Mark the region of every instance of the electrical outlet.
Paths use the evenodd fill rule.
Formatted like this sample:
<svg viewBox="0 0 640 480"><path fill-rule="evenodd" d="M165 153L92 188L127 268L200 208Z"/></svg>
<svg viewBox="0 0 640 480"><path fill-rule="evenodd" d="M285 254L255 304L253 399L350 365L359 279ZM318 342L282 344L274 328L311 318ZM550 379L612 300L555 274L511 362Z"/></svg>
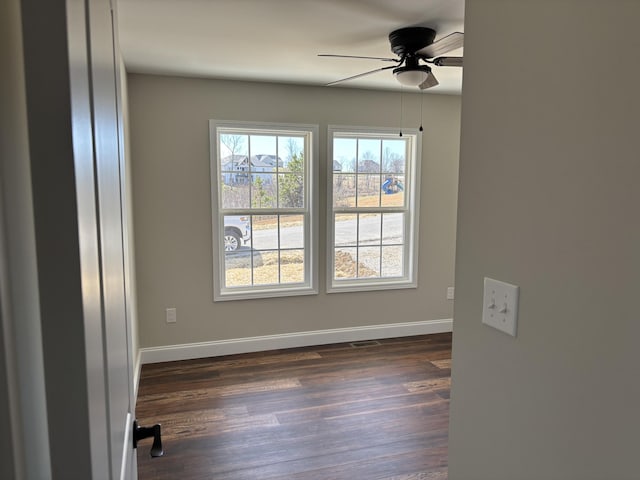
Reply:
<svg viewBox="0 0 640 480"><path fill-rule="evenodd" d="M166 323L176 323L177 321L177 313L176 308L166 308Z"/></svg>
<svg viewBox="0 0 640 480"><path fill-rule="evenodd" d="M486 324L515 337L517 324L519 290L518 286L485 277L484 284L482 323Z"/></svg>
<svg viewBox="0 0 640 480"><path fill-rule="evenodd" d="M446 298L449 300L453 300L455 296L455 288L453 287L448 287L447 289Z"/></svg>

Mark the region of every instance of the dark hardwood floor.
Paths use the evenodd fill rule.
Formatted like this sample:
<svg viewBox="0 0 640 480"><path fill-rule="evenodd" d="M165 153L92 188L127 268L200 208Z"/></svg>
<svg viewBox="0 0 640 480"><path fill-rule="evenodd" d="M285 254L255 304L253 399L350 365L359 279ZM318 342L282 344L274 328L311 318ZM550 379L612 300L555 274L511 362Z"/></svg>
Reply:
<svg viewBox="0 0 640 480"><path fill-rule="evenodd" d="M150 440L143 440L138 447L139 479L204 480L442 480L447 478L447 454L449 407L451 334L430 335L380 340L373 345L353 346L349 343L146 365L142 369L136 413L140 425L162 423L165 456L150 459Z"/></svg>

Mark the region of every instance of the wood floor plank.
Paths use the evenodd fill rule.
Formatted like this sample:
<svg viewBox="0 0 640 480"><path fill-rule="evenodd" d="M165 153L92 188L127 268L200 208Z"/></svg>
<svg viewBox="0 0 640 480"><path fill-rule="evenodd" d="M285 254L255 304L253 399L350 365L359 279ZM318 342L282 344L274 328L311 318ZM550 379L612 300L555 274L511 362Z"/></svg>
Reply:
<svg viewBox="0 0 640 480"><path fill-rule="evenodd" d="M437 469L429 472L418 472L405 475L395 476L391 477L385 480L446 480L448 475L447 469Z"/></svg>
<svg viewBox="0 0 640 480"><path fill-rule="evenodd" d="M444 390L450 390L450 378L437 378L429 379L418 381L411 382L404 384L408 391L413 393L418 392L426 392Z"/></svg>
<svg viewBox="0 0 640 480"><path fill-rule="evenodd" d="M451 360L452 359L448 358L447 359L437 360L431 360L431 363L438 367L438 368L445 369L450 369L451 367Z"/></svg>
<svg viewBox="0 0 640 480"><path fill-rule="evenodd" d="M150 365L143 366L136 413L140 425L162 423L165 456L153 459L148 456L149 446L141 443L138 450L139 479L296 480L446 480L450 381L451 334L433 335L380 340L378 345L355 347L347 343Z"/></svg>
<svg viewBox="0 0 640 480"><path fill-rule="evenodd" d="M140 403L155 403L157 406L163 403L182 402L202 398L208 399L261 392L269 392L286 389L297 388L301 387L300 382L296 379L278 379L274 380L258 381L222 386L216 386L204 389L200 388L181 391L177 391L170 393L146 394Z"/></svg>

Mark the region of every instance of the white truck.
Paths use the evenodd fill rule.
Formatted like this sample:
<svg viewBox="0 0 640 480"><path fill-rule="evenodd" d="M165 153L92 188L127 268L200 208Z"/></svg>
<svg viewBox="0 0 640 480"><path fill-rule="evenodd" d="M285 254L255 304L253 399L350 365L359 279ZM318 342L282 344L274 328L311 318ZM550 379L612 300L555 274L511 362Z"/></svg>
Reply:
<svg viewBox="0 0 640 480"><path fill-rule="evenodd" d="M251 239L251 224L249 216L235 216L224 216L224 250L227 252L231 252L246 244Z"/></svg>

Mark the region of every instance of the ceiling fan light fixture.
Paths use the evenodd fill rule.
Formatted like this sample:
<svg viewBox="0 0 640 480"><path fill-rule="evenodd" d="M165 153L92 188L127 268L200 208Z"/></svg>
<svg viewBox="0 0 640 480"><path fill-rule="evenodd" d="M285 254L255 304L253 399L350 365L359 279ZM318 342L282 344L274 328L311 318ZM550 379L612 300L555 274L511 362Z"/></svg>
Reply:
<svg viewBox="0 0 640 480"><path fill-rule="evenodd" d="M429 67L424 65L417 68L400 67L393 70L395 76L399 83L406 86L416 87L420 85L428 78L430 71Z"/></svg>

